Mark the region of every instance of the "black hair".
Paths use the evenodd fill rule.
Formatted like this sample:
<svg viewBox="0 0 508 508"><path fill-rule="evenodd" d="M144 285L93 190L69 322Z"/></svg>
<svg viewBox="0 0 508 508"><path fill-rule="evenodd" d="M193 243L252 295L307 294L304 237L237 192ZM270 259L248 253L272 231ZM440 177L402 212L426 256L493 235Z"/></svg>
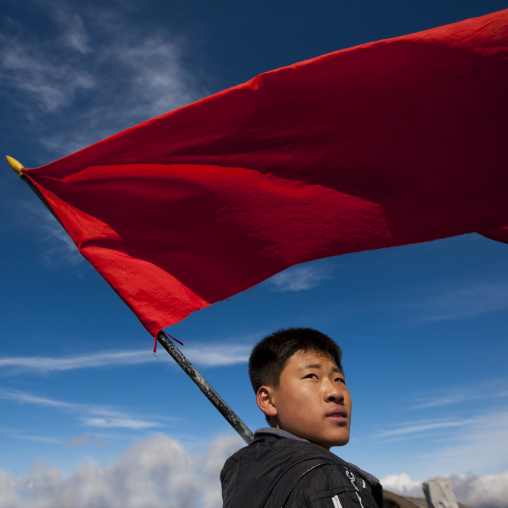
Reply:
<svg viewBox="0 0 508 508"><path fill-rule="evenodd" d="M342 352L340 347L328 336L314 329L308 328L290 328L277 331L261 340L253 349L249 361L249 374L252 386L256 394L261 386L266 385L278 388L281 373L290 357L298 351L307 352L313 351L331 357L335 362L338 368L343 372L341 362Z"/></svg>

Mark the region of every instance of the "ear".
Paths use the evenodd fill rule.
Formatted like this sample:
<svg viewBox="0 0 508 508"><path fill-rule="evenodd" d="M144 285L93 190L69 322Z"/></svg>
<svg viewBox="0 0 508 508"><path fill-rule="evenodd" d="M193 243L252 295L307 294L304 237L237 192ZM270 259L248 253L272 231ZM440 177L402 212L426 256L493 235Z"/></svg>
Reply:
<svg viewBox="0 0 508 508"><path fill-rule="evenodd" d="M274 390L269 386L261 386L258 390L256 396L256 401L259 408L263 413L269 417L276 416L277 412L274 399Z"/></svg>

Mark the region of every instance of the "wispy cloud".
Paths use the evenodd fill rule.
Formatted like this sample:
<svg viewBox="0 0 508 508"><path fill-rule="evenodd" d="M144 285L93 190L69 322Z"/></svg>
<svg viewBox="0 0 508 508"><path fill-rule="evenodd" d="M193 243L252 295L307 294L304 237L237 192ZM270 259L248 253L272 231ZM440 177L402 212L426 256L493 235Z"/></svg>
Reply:
<svg viewBox="0 0 508 508"><path fill-rule="evenodd" d="M228 344L223 344L203 345L204 344L181 349L185 354L193 363L206 367L218 367L246 363L248 360L252 346L245 344L240 345Z"/></svg>
<svg viewBox="0 0 508 508"><path fill-rule="evenodd" d="M91 435L87 433L80 436L75 436L69 439L66 444L69 447L99 446L97 447L104 446L104 441L99 437Z"/></svg>
<svg viewBox="0 0 508 508"><path fill-rule="evenodd" d="M508 410L474 410L474 405L469 405L466 412L462 415L451 418L437 418L397 424L390 428L381 430L373 436L376 440L388 442L411 439L427 443L424 452L417 455L413 454L413 459L418 460L422 468L433 476L449 474L453 472L474 470L475 474L508 467Z"/></svg>
<svg viewBox="0 0 508 508"><path fill-rule="evenodd" d="M404 408L404 412L441 407L454 406L479 400L484 401L492 399L508 398L508 389L505 388L506 384L506 380L490 380L486 382L476 383L472 385L463 384L461 387L447 389L444 394L442 389L437 393L428 395L420 398L412 397L410 401L420 400L415 404L410 404Z"/></svg>
<svg viewBox="0 0 508 508"><path fill-rule="evenodd" d="M16 218L16 224L10 227L18 227L29 228L31 232L40 246L41 259L44 266L49 269L61 269L63 265L75 268L79 265L84 264L85 259L80 253L67 233L42 203L35 200L30 202L26 201L19 202L10 212L12 216Z"/></svg>
<svg viewBox="0 0 508 508"><path fill-rule="evenodd" d="M143 30L125 19L120 9L102 4L100 8L87 4L57 1L40 8L41 23L47 23L53 32L52 38L41 38L36 31L22 30L21 26L8 35L0 35L0 82L5 92L10 93L18 107L23 108L26 118L39 133L38 140L53 156L62 156L140 122L193 101L207 94L184 65L185 37L168 27L163 30ZM52 125L49 136L47 124Z"/></svg>
<svg viewBox="0 0 508 508"><path fill-rule="evenodd" d="M292 267L270 278L268 282L273 290L280 291L299 291L311 289L319 285L324 280L332 278L332 273L333 269L332 264L325 260L321 260Z"/></svg>
<svg viewBox="0 0 508 508"><path fill-rule="evenodd" d="M484 401L490 399L504 398L508 397L508 390L502 390L495 393L475 393L471 394L465 393L458 393L451 396L440 397L412 406L406 410L416 410L425 409L448 406L452 406L467 403L469 404L474 401L479 400Z"/></svg>
<svg viewBox="0 0 508 508"><path fill-rule="evenodd" d="M447 436L446 444L435 451L422 456L438 470L450 472L455 471L464 471L464 464L473 463L477 472L508 467L508 411L498 411L485 411L478 415L470 415L464 418L465 424L457 426L454 432Z"/></svg>
<svg viewBox="0 0 508 508"><path fill-rule="evenodd" d="M2 76L2 85L7 88L18 91L30 100L31 105L37 110L27 109L26 114L31 120L36 111L46 114L54 112L72 102L79 92L95 88L96 82L92 74L79 67L75 67L71 73L64 65L56 65L61 50L52 54L49 49L45 50L41 44L30 44L25 37L9 37L0 34L0 65L3 71Z"/></svg>
<svg viewBox="0 0 508 508"><path fill-rule="evenodd" d="M419 321L440 321L466 319L496 312L508 310L508 284L504 282L482 282L471 282L454 287L448 286L434 289L424 300L410 305L415 309L424 309Z"/></svg>
<svg viewBox="0 0 508 508"><path fill-rule="evenodd" d="M415 422L403 423L390 430L379 431L376 435L379 438L389 438L412 437L419 437L425 432L466 426L470 424L470 420L460 419L443 419L439 420L426 420Z"/></svg>
<svg viewBox="0 0 508 508"><path fill-rule="evenodd" d="M80 53L84 54L90 51L89 42L89 36L85 28L84 23L82 18L75 10L71 10L69 3L61 0L52 1L51 7L45 11L57 22L61 30L59 34L59 38L62 44L75 50ZM43 5L47 8L49 6Z"/></svg>
<svg viewBox="0 0 508 508"><path fill-rule="evenodd" d="M41 373L57 372L89 368L95 368L121 366L125 366L151 362L155 361L149 350L130 350L132 351L108 352L103 352L91 354L78 355L63 357L20 357L0 358L0 369L6 369L6 373L11 374L16 374L24 372Z"/></svg>
<svg viewBox="0 0 508 508"><path fill-rule="evenodd" d="M15 375L28 372L35 374L43 374L82 369L129 366L155 362L154 357L149 347L145 349L122 351L110 351L61 357L0 357L0 373L7 375ZM196 344L190 347L183 346L182 351L195 365L206 367L219 367L237 364L246 363L250 353L251 345L238 345L225 343L223 344ZM158 357L173 362L162 350Z"/></svg>
<svg viewBox="0 0 508 508"><path fill-rule="evenodd" d="M122 428L134 430L138 430L161 427L161 424L157 422L131 418L121 415L114 416L110 414L106 416L100 417L85 417L81 419L87 426L106 428Z"/></svg>
<svg viewBox="0 0 508 508"><path fill-rule="evenodd" d="M403 329L440 322L466 320L508 310L508 280L489 280L469 279L464 276L462 281L445 282L428 284L423 283L418 285L416 291L410 292L403 290L402 296L393 294L385 300L379 297L374 300L368 300L360 305L348 305L349 313L355 312L361 314L377 314L382 313L396 315L390 327L398 329Z"/></svg>
<svg viewBox="0 0 508 508"><path fill-rule="evenodd" d="M85 425L93 427L110 428L120 428L132 430L138 430L158 428L163 426L163 422L156 419L137 418L123 411L108 407L89 404L72 403L39 396L25 392L14 390L0 390L0 399L7 400L20 404L29 404L40 407L48 407L63 411L71 415Z"/></svg>
<svg viewBox="0 0 508 508"><path fill-rule="evenodd" d="M21 26L11 19L9 33L0 33L0 94L8 95L10 102L19 109L32 133L35 145L39 144L40 163L66 155L148 119L208 95L185 65L185 36L167 26L165 30L148 30L139 28L121 14L129 8L117 9L115 5L97 7L90 3L68 1L42 2L35 0L27 0L26 9L32 5L40 18L39 24L46 24L53 35L49 37ZM28 225L37 224L36 234L40 245L45 267L59 267L63 263L74 267L84 261L71 240L56 221L40 207L35 210L37 221L30 221ZM22 210L32 216L32 210Z"/></svg>
<svg viewBox="0 0 508 508"><path fill-rule="evenodd" d="M1 427L0 430L3 435L8 436L12 438L41 443L56 444L63 444L63 439L57 437L49 436L43 436L35 434L33 431L28 432L23 430L19 428L9 428Z"/></svg>

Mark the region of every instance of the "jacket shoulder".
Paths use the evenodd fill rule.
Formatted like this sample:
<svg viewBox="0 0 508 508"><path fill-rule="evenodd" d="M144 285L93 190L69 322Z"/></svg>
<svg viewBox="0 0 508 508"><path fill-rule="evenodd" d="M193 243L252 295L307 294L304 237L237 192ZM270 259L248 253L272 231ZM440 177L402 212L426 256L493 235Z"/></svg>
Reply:
<svg viewBox="0 0 508 508"><path fill-rule="evenodd" d="M266 436L241 449L230 457L226 462L221 472L221 479L224 508L231 507L249 506L253 507L264 506L275 490L278 482L294 464L305 458L301 453L305 448L297 445L306 444L295 441L296 445L286 439L280 439L270 436Z"/></svg>
<svg viewBox="0 0 508 508"><path fill-rule="evenodd" d="M341 506L343 508L378 508L382 507L382 499L378 498L380 493L372 491L377 487L369 484L351 468L345 464L335 463L326 463L313 469L303 476L295 485L284 506L289 507L297 507L320 508Z"/></svg>
<svg viewBox="0 0 508 508"><path fill-rule="evenodd" d="M370 486L353 467L332 453L312 443L267 436L261 439L257 439L249 446L241 449L227 460L221 473L221 478L224 508L234 508L246 506L255 507L308 506L300 501L304 498L310 502L318 501L320 495L324 498L330 493L353 493L355 489L348 472L360 486L370 489ZM377 508L377 504L365 502L364 508ZM322 506L334 506L328 504ZM349 508L346 504L343 508Z"/></svg>

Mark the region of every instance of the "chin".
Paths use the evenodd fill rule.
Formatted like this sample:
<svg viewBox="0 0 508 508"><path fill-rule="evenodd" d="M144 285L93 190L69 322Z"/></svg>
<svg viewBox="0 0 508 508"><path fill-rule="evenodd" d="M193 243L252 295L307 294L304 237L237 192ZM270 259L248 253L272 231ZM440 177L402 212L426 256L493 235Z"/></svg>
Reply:
<svg viewBox="0 0 508 508"><path fill-rule="evenodd" d="M344 437L329 441L328 448L340 446L344 446L348 443L350 439L349 435L346 437Z"/></svg>
<svg viewBox="0 0 508 508"><path fill-rule="evenodd" d="M341 439L337 439L329 441L322 441L318 439L314 440L310 439L308 440L328 450L333 447L343 446L347 444L349 441L349 436Z"/></svg>

